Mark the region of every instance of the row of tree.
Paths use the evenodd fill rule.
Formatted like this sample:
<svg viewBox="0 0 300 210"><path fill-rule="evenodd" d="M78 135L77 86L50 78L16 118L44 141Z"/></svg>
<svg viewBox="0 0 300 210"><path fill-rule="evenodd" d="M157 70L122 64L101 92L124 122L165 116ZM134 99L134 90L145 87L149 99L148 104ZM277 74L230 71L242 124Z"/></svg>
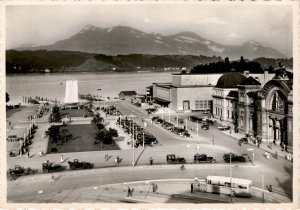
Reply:
<svg viewBox="0 0 300 210"><path fill-rule="evenodd" d="M263 73L263 69L259 63L258 62L250 61L245 61L243 57L238 61L234 61L230 62L228 57L226 57L223 61L213 62L214 63L204 64L198 65L192 68L191 71L192 74L205 73L225 73L233 69L238 72L242 72L246 70L250 71L250 73Z"/></svg>
<svg viewBox="0 0 300 210"><path fill-rule="evenodd" d="M112 128L109 128L109 130L106 130L104 124L104 120L98 112L93 118L91 122L91 123L96 125L98 129L97 134L96 134L94 143L96 144L101 143L101 147L102 145L103 144L113 144L113 138L119 136L117 130Z"/></svg>

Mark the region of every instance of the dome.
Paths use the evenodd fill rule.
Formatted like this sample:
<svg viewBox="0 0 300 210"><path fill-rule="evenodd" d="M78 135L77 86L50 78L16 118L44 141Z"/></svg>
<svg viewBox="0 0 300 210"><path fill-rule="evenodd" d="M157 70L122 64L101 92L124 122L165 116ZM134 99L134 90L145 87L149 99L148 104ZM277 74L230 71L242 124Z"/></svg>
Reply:
<svg viewBox="0 0 300 210"><path fill-rule="evenodd" d="M220 77L217 83L216 88L237 88L237 85L240 85L247 77L240 73L238 72L232 71L224 74Z"/></svg>

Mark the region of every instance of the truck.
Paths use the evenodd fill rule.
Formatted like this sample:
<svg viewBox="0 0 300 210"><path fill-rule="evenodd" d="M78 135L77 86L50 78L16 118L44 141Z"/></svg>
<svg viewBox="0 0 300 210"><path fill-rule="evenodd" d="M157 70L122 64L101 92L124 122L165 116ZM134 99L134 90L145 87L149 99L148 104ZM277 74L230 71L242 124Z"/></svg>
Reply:
<svg viewBox="0 0 300 210"><path fill-rule="evenodd" d="M203 162L208 163L214 163L217 161L212 157L210 157L205 154L198 154L198 153L194 155L194 163L199 163Z"/></svg>

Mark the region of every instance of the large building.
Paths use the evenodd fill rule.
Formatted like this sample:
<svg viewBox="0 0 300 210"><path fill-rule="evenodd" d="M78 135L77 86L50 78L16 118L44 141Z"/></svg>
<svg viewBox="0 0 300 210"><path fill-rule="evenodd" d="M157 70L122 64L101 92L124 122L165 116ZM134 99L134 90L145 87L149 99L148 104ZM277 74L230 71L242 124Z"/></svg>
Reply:
<svg viewBox="0 0 300 210"><path fill-rule="evenodd" d="M236 131L243 133L248 133L254 136L261 138L263 142L274 143L279 145L291 152L293 147L293 135L292 131L293 125L292 111L293 103L293 93L292 89L293 81L292 74L288 72L283 68L277 69L274 77L263 85L251 76L247 77L237 72L231 72L223 74L218 81L216 87L213 88L213 113L214 117L220 119L234 127Z"/></svg>
<svg viewBox="0 0 300 210"><path fill-rule="evenodd" d="M182 73L178 73L172 74L172 79L171 83L153 83L153 99L158 103L162 105L170 108L176 111L211 110L214 110L213 103L213 89L217 84L218 80L224 73L216 73L204 72L196 74L187 73L183 71ZM242 73L246 76L250 75L261 83L264 84L274 76L274 73L266 71L259 73L253 73L246 71Z"/></svg>

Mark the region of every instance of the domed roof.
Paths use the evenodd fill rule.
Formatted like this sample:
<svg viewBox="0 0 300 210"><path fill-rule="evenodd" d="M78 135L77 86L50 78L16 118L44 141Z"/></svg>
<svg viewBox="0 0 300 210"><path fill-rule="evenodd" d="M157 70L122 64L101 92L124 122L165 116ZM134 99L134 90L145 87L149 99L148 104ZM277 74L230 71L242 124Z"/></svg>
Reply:
<svg viewBox="0 0 300 210"><path fill-rule="evenodd" d="M232 72L228 72L222 75L219 79L216 86L218 88L237 88L237 85L240 85L243 81L247 79L247 77L240 73L239 72L231 71Z"/></svg>

